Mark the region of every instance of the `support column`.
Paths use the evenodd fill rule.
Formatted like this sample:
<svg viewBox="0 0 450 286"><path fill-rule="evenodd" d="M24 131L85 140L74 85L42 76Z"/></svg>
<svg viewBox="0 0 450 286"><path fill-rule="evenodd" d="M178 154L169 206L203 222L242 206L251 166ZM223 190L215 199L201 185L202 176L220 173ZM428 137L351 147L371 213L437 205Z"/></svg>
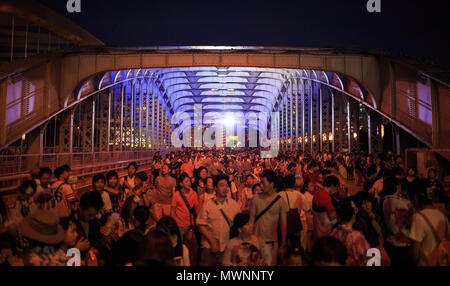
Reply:
<svg viewBox="0 0 450 286"><path fill-rule="evenodd" d="M367 118L368 142L368 153L371 154L373 153L372 146L372 129L373 129L372 125L371 114L371 110L368 110L367 114Z"/></svg>
<svg viewBox="0 0 450 286"><path fill-rule="evenodd" d="M135 129L135 85L133 82L131 85L131 101L130 120L130 150L133 151L135 147L135 135L134 137Z"/></svg>
<svg viewBox="0 0 450 286"><path fill-rule="evenodd" d="M371 153L378 154L382 153L382 149L381 126L381 115L377 113L377 112L371 109L369 109L368 114L369 116L368 121L370 125L369 140L369 144L371 152Z"/></svg>
<svg viewBox="0 0 450 286"><path fill-rule="evenodd" d="M149 123L150 125L149 118L149 107L150 109L149 102L150 94L149 87L149 83L147 80L146 87L147 87L145 96L146 100L146 125L145 123L146 128L145 145L145 149L149 149Z"/></svg>
<svg viewBox="0 0 450 286"><path fill-rule="evenodd" d="M92 110L91 131L91 153L94 153L95 151L95 122L96 118L95 114L96 102L96 97L93 97L92 100ZM92 159L94 159L93 157Z"/></svg>
<svg viewBox="0 0 450 286"><path fill-rule="evenodd" d="M302 138L301 143L302 141L302 153L306 152L305 151L305 83L303 79L300 79L301 84L300 88L301 100L301 105L302 115L301 113L302 121L302 129L301 134Z"/></svg>
<svg viewBox="0 0 450 286"><path fill-rule="evenodd" d="M157 115L157 123L156 136L157 148L159 148L161 147L160 140L161 124L160 109L159 98L156 99Z"/></svg>
<svg viewBox="0 0 450 286"><path fill-rule="evenodd" d="M335 151L335 112L335 99L334 92L330 91L331 101L331 133L332 137L331 143L331 147L333 154ZM330 142L330 138L328 136L328 138Z"/></svg>
<svg viewBox="0 0 450 286"><path fill-rule="evenodd" d="M83 112L81 116L82 117L81 124L81 140L82 138L81 147L81 152L83 153L81 165L82 164L92 163L93 159L92 157L94 149L94 131L95 123L94 125L95 117L95 102L92 96L81 103L83 106L82 110Z"/></svg>
<svg viewBox="0 0 450 286"><path fill-rule="evenodd" d="M395 136L395 151L396 155L401 155L400 131L398 126L394 125L392 122Z"/></svg>
<svg viewBox="0 0 450 286"><path fill-rule="evenodd" d="M347 101L347 130L348 150L349 154L351 151L351 117L351 113L350 106L351 108L350 102L350 98L348 98Z"/></svg>
<svg viewBox="0 0 450 286"><path fill-rule="evenodd" d="M120 114L120 142L119 140L120 151L123 152L124 150L123 146L124 138L123 128L124 124L124 111L125 105L124 107L125 93L125 87L122 83L121 86L120 91L121 95Z"/></svg>
<svg viewBox="0 0 450 286"><path fill-rule="evenodd" d="M288 93L289 91L287 86L285 97L283 111L284 111L283 115L284 119L284 127L283 125L284 133L284 150L287 150L289 142L288 137L289 132L288 131L288 110L289 102Z"/></svg>
<svg viewBox="0 0 450 286"><path fill-rule="evenodd" d="M314 94L313 82L310 82L309 89L310 90L309 95L309 118L310 116L309 125L310 144L310 152L312 156L314 153L314 146L313 123L313 100Z"/></svg>
<svg viewBox="0 0 450 286"><path fill-rule="evenodd" d="M350 103L350 110L351 110L350 114L351 132L351 137L352 147L350 150L354 152L359 152L360 144L359 145L360 139L360 124L359 115L360 111L359 106L359 102L355 101L356 100L351 100ZM355 136L356 133L356 138Z"/></svg>
<svg viewBox="0 0 450 286"><path fill-rule="evenodd" d="M295 109L294 108L294 101L293 86L294 84L292 79L291 78L290 85L289 94L290 102L289 107L291 111L290 113L290 117L291 117L289 122L290 128L289 127L290 132L291 144L291 151L294 150L294 134L294 125L292 121L294 116L293 113Z"/></svg>
<svg viewBox="0 0 450 286"><path fill-rule="evenodd" d="M112 89L109 89L108 92L108 110L107 129L107 146L106 151L109 152L111 151L110 145L111 139L111 120L112 106L113 98Z"/></svg>
<svg viewBox="0 0 450 286"><path fill-rule="evenodd" d="M138 81L139 87L139 143L138 145L139 149L142 149L143 142L142 137L143 132L142 132L143 106L143 88L141 80Z"/></svg>
<svg viewBox="0 0 450 286"><path fill-rule="evenodd" d="M97 126L99 137L99 152L109 152L109 143L110 121L110 106L111 96L110 91L105 91L100 93L98 100L100 115L98 119L99 125ZM108 154L102 154L101 156L106 158Z"/></svg>
<svg viewBox="0 0 450 286"><path fill-rule="evenodd" d="M348 106L346 97L340 93L339 94L339 135L340 141L339 139L340 147L340 151L342 152L345 146L347 150L348 148L348 138L345 138L345 132L348 128L348 124L347 124L345 111L346 109L348 113Z"/></svg>
<svg viewBox="0 0 450 286"><path fill-rule="evenodd" d="M112 114L111 120L113 123L112 141L114 145L113 146L113 150L114 152L121 151L121 143L122 139L121 134L121 128L122 120L121 122L122 102L122 93L121 86L119 85L117 86L116 86L111 89L112 93L112 97L114 105L114 110ZM118 153L115 153L115 157L116 155Z"/></svg>
<svg viewBox="0 0 450 286"><path fill-rule="evenodd" d="M319 134L318 138L319 142L319 148L320 152L323 152L323 113L323 100L322 87L320 84L319 89Z"/></svg>
<svg viewBox="0 0 450 286"><path fill-rule="evenodd" d="M44 133L47 123L28 134L28 138L29 146L26 151L26 154L34 155L25 157L25 164L26 170L31 170L39 168L41 166L40 163L43 155Z"/></svg>
<svg viewBox="0 0 450 286"><path fill-rule="evenodd" d="M156 91L154 84L152 84L152 122L151 139L152 149L156 148L155 147L154 128L155 130L155 95Z"/></svg>
<svg viewBox="0 0 450 286"><path fill-rule="evenodd" d="M298 80L296 79L294 79L295 101L295 142L295 150L298 150L299 148L299 144L298 140L299 136L299 126L298 122L299 118L299 113L298 115L300 108L299 110L298 97L299 97L298 90Z"/></svg>

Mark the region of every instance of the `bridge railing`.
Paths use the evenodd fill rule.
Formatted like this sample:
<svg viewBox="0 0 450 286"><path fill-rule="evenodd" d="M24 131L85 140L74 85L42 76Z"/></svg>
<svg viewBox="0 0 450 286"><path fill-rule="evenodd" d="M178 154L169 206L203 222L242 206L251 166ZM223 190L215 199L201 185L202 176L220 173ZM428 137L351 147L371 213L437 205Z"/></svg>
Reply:
<svg viewBox="0 0 450 286"><path fill-rule="evenodd" d="M90 178L97 173L105 173L112 170L120 171L126 168L130 162L136 162L145 171L152 162L155 152L168 153L173 149L154 149L146 151L106 152L83 153L79 152L75 153L60 153L13 155L0 155L0 196L2 193L14 191L21 182L26 179L31 177L31 170L30 166L43 167L48 167L53 170L57 167L66 164L70 166L72 170L72 175L77 176L80 186L90 183Z"/></svg>

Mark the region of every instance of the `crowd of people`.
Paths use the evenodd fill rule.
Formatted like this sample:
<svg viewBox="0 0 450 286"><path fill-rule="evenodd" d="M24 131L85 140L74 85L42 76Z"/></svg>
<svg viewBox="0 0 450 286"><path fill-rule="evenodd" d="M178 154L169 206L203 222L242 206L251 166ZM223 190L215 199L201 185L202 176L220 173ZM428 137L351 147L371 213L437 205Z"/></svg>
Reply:
<svg viewBox="0 0 450 286"><path fill-rule="evenodd" d="M369 249L377 249L380 266L448 265L450 174L439 180L435 169L430 168L425 176L419 177L415 168L405 168L401 156L336 153L319 153L313 156L293 151L282 152L276 158L266 159L259 156L259 148L240 150L218 150L214 149L182 150L164 155L155 153L152 166L146 166L146 173L135 163L129 163L126 176L120 178L116 171L93 175L91 188L83 192L71 181L71 168L66 165L54 169L42 168L28 180L24 181L17 190L17 199L14 205L7 205L0 199L0 266L41 265L60 266L67 265L71 257L67 251L74 248L81 252L81 266L144 266L151 265L206 266L325 266L337 265L366 266L370 258Z"/></svg>

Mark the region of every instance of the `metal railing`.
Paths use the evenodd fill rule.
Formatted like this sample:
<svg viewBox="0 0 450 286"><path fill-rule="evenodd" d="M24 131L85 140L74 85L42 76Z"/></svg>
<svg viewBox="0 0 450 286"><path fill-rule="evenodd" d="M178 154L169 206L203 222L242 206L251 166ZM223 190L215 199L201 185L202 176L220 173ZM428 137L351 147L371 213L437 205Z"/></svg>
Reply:
<svg viewBox="0 0 450 286"><path fill-rule="evenodd" d="M64 164L69 165L72 170L72 174L78 177L81 187L90 182L90 178L97 173L105 173L112 170L120 171L126 168L130 162L135 162L140 166L143 171L147 170L152 162L154 153L159 151L163 154L172 151L170 148L166 149L156 149L143 151L105 152L83 153L58 153L42 154L6 155L0 155L0 193L14 191L23 179L30 178L31 165L35 167L49 167L53 169Z"/></svg>

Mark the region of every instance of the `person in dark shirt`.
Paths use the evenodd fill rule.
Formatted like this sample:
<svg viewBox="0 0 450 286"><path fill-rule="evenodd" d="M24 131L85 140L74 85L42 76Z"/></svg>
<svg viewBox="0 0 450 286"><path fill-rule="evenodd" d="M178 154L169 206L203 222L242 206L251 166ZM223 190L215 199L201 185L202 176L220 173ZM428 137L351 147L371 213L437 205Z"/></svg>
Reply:
<svg viewBox="0 0 450 286"><path fill-rule="evenodd" d="M414 187L413 187L417 182L417 170L415 167L411 167L407 170L405 178L402 181L402 186L408 193L413 190Z"/></svg>
<svg viewBox="0 0 450 286"><path fill-rule="evenodd" d="M75 221L77 228L79 239L84 242L84 246L80 249L83 259L90 251L90 255L98 252L98 260L106 258L107 254L106 242L103 235L100 230L101 226L100 220L97 217L98 213L102 210L104 203L99 193L95 192L87 192L81 197L78 212L75 216Z"/></svg>
<svg viewBox="0 0 450 286"><path fill-rule="evenodd" d="M381 228L373 211L372 206L372 200L370 196L367 192L362 191L357 193L354 197L355 203L358 209L358 212L356 216L356 220L353 226L354 229L362 232L367 240L371 247L375 247L379 245L379 239L382 235Z"/></svg>
<svg viewBox="0 0 450 286"><path fill-rule="evenodd" d="M372 187L374 183L378 180L376 167L373 166L367 169L367 176L366 174L367 179L366 183L364 185L364 191L368 192Z"/></svg>
<svg viewBox="0 0 450 286"><path fill-rule="evenodd" d="M428 178L426 183L427 193L430 193L430 195L433 199L433 203L438 203L443 201L444 197L444 190L440 181L437 179L436 174L436 169L432 168L430 168L427 173L428 174Z"/></svg>

